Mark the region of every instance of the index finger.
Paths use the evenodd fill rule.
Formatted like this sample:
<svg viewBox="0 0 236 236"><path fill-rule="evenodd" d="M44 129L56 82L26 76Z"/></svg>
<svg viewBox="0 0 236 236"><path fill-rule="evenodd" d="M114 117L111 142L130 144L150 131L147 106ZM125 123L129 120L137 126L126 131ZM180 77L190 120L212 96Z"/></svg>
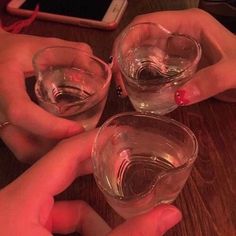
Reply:
<svg viewBox="0 0 236 236"><path fill-rule="evenodd" d="M93 129L93 131L86 132L79 135L63 141L60 143L52 150L37 162L21 176L12 184L10 186L14 189L19 189L24 186L23 190L23 194L30 197L30 199L39 199L39 192L42 197L48 196L53 196L63 191L77 176L81 174L81 168L80 166L83 161L88 160L91 155L91 151L93 142L97 131Z"/></svg>
<svg viewBox="0 0 236 236"><path fill-rule="evenodd" d="M52 138L57 138L68 137L83 130L82 126L77 122L57 117L46 111L31 101L25 89L24 76L22 71L13 63L11 66L7 64L5 65L0 65L1 75L3 79L0 82L0 92L1 96L0 103L1 110L7 118L4 118L14 125L18 126L28 131L41 136ZM13 69L9 68L12 66Z"/></svg>
<svg viewBox="0 0 236 236"><path fill-rule="evenodd" d="M214 37L218 41L222 41L225 37L221 34L228 34L228 32L216 19L206 12L202 10L195 8L197 9L192 9L173 11L163 11L142 15L136 17L131 24L135 24L141 22L148 21L156 23L161 25L173 33L176 32L189 35L200 41L204 36Z"/></svg>

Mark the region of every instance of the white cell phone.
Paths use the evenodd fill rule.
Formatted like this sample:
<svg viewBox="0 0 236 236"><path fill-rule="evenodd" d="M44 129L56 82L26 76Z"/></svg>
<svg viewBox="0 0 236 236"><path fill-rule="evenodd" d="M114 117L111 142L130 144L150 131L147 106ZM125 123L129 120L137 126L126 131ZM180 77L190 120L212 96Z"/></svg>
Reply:
<svg viewBox="0 0 236 236"><path fill-rule="evenodd" d="M111 30L116 28L127 6L127 0L11 0L7 6L7 11L12 14L17 15L29 17L33 12L37 4L39 4L39 11L37 17L40 19L70 24L82 26L102 29Z"/></svg>

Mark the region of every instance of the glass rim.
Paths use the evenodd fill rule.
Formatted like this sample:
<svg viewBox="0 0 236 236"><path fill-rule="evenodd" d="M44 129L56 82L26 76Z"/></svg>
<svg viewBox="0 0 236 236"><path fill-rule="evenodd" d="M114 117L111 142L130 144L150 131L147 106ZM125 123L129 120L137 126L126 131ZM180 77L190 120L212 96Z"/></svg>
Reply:
<svg viewBox="0 0 236 236"><path fill-rule="evenodd" d="M185 71L192 67L193 65L197 65L197 64L200 60L202 53L202 51L200 43L193 37L189 35L181 33L173 32L170 31L160 24L156 24L155 22L141 22L132 25L126 29L118 40L117 47L116 46L117 54L117 60L119 67L119 68L124 75L128 78L129 82L131 82L137 84L135 79L133 76L128 75L121 65L123 60L121 59L122 57L119 49L120 49L122 44L122 40L127 36L129 32L133 30L134 28L139 27L143 25L150 25L156 27L160 29L164 32L171 37L181 37L189 40L192 41L195 46L197 51L197 55L196 56L189 66L185 67L184 69L173 75L166 76L165 78L167 83L171 82L175 80L177 81L182 80L174 78L179 76ZM150 82L154 82L154 83L159 81L158 79L154 79ZM146 82L147 86L150 83Z"/></svg>
<svg viewBox="0 0 236 236"><path fill-rule="evenodd" d="M172 169L166 171L161 175L157 177L159 178L155 181L157 181L162 178L171 173L176 173L190 166L196 160L198 152L198 142L196 137L192 130L182 123L173 119L168 117L155 114L142 112L133 111L131 112L125 112L116 114L111 117L100 126L94 140L92 147L91 158L94 172L93 174L95 178L97 183L102 190L103 191L110 196L115 197L119 197L119 196L111 193L108 189L103 187L100 183L100 176L97 175L97 161L95 160L97 156L97 148L98 150L97 143L99 138L101 134L112 122L118 118L123 117L130 117L128 116L137 117L146 117L157 120L163 122L172 124L184 131L192 141L193 146L193 150L188 156L189 158L181 165ZM135 197L145 197L153 188L147 192ZM137 198L133 198L129 200L134 200Z"/></svg>
<svg viewBox="0 0 236 236"><path fill-rule="evenodd" d="M32 62L33 66L35 69L35 71L39 71L36 61L37 58L48 50L52 49L56 49L75 50L90 58L94 61L99 63L104 66L105 70L107 75L106 76L105 81L103 85L99 90L101 90L106 89L109 85L112 77L112 73L111 68L108 64L98 57L83 50L78 48L68 46L54 45L55 46L50 46L44 47L40 49L33 55ZM91 97L86 98L82 101L79 101L71 102L65 105L65 107L83 103L86 101L90 100L98 93L95 93L90 96ZM51 102L46 100L42 98L41 94L36 90L35 91L37 97L40 101L48 104L52 104L56 105L58 103L56 102ZM35 75L36 77L36 84L38 80L39 81L37 78L37 75Z"/></svg>

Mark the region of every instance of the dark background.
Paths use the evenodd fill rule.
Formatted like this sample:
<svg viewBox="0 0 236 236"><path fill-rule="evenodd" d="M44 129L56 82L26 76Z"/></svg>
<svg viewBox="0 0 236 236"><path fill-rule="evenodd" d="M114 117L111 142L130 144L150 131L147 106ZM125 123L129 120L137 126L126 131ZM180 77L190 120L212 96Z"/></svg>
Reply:
<svg viewBox="0 0 236 236"><path fill-rule="evenodd" d="M44 12L57 14L62 15L71 16L90 19L98 20L102 20L102 19L106 12L112 0L55 0L26 0L22 5L20 8L23 9L34 10L37 4L39 3L40 9L40 11Z"/></svg>

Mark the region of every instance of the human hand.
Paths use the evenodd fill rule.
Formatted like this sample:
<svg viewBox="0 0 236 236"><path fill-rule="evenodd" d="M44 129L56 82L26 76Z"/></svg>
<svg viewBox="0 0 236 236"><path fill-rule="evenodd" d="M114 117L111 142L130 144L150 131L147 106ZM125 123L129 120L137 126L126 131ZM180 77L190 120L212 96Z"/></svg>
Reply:
<svg viewBox="0 0 236 236"><path fill-rule="evenodd" d="M161 25L170 31L189 35L196 39L201 44L203 52L199 70L194 74L192 79L178 90L177 90L175 98L178 105L189 105L201 101L231 88L236 88L236 81L234 78L236 75L236 69L235 65L236 61L236 36L229 31L211 16L207 13L199 9L188 9L190 10L176 11L166 11L147 14L138 16L132 21L130 25L142 22L153 22ZM114 63L114 72L117 83L122 89L124 95L127 95L115 62ZM119 36L114 47L114 52L117 50L116 47ZM116 54L114 53L114 58Z"/></svg>
<svg viewBox="0 0 236 236"><path fill-rule="evenodd" d="M7 121L12 125L6 126L0 130L0 134L2 139L19 160L27 162L33 161L43 155L51 148L52 144L63 138L69 137L83 130L78 122L71 121L53 116L32 102L26 91L25 84L25 75L33 72L32 63L32 58L35 52L44 47L56 45L73 47L78 48L92 54L91 48L87 44L83 43L69 42L64 40L53 38L46 38L24 35L10 34L0 29L0 116L0 123Z"/></svg>
<svg viewBox="0 0 236 236"><path fill-rule="evenodd" d="M85 236L100 236L107 235L111 236L130 235L153 235L158 236L162 235L169 229L179 222L181 218L181 214L175 207L168 205L159 206L149 212L129 220L120 225L112 231L103 219L90 207L85 202L77 200L71 201L54 201L54 196L58 194L67 188L77 176L90 173L92 169L91 164L89 159L93 142L96 134L96 130L85 132L81 134L62 141L53 149L13 182L0 191L0 236L18 235L31 236L49 236L53 233L68 234L74 232L79 232Z"/></svg>

